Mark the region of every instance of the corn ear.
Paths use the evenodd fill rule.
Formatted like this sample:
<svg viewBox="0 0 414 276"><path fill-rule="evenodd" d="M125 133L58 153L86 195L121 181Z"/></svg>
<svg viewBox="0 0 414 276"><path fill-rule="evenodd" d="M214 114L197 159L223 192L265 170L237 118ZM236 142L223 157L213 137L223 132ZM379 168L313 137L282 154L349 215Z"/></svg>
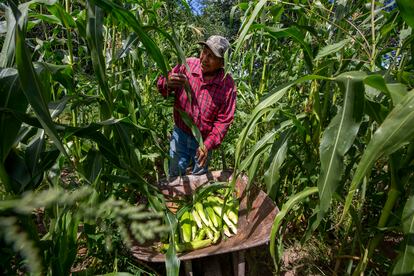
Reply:
<svg viewBox="0 0 414 276"><path fill-rule="evenodd" d="M216 232L215 234L214 232L214 237L212 241L213 244L216 244L218 241L220 237L220 232Z"/></svg>
<svg viewBox="0 0 414 276"><path fill-rule="evenodd" d="M175 248L177 252L183 252L190 251L203 248L211 245L212 243L212 239L207 239L203 240L196 240L189 242L183 243L179 243L175 245ZM167 251L169 247L169 244L163 244L162 249L163 251Z"/></svg>
<svg viewBox="0 0 414 276"><path fill-rule="evenodd" d="M214 234L212 230L208 227L205 227L206 235L207 235L209 239L213 240L214 238Z"/></svg>
<svg viewBox="0 0 414 276"><path fill-rule="evenodd" d="M234 200L232 205L229 206L226 211L227 211L226 213L230 220L236 225L237 225L238 221L238 207L239 207L238 203L239 202L235 203L236 200Z"/></svg>
<svg viewBox="0 0 414 276"><path fill-rule="evenodd" d="M203 205L199 202L196 202L194 205L195 208L201 219L204 223L205 225L210 226L210 222L206 215L204 211Z"/></svg>
<svg viewBox="0 0 414 276"><path fill-rule="evenodd" d="M218 228L220 223L220 219L215 213L212 207L208 204L209 203L205 204L205 209L209 218L210 219L212 223L215 228Z"/></svg>
<svg viewBox="0 0 414 276"><path fill-rule="evenodd" d="M196 223L199 229L202 229L203 227L202 221L200 217L195 209L194 210L193 208L192 213L194 220Z"/></svg>
<svg viewBox="0 0 414 276"><path fill-rule="evenodd" d="M228 217L226 213L225 215L224 213L223 218L224 221L234 234L237 234L237 228L229 218Z"/></svg>
<svg viewBox="0 0 414 276"><path fill-rule="evenodd" d="M201 240L205 239L206 235L206 230L203 228L199 230L194 240Z"/></svg>
<svg viewBox="0 0 414 276"><path fill-rule="evenodd" d="M228 226L225 224L223 226L223 231L226 236L230 238L230 237L234 236L233 235L230 231Z"/></svg>
<svg viewBox="0 0 414 276"><path fill-rule="evenodd" d="M182 241L185 242L190 242L192 239L191 221L190 218L190 213L188 210L184 212L180 219L180 223L182 236Z"/></svg>

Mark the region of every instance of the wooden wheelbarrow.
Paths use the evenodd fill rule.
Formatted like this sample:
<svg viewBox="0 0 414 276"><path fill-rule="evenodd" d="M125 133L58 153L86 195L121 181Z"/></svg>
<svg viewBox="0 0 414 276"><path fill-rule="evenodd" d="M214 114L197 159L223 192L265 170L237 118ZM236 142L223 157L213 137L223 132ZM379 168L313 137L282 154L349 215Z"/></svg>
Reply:
<svg viewBox="0 0 414 276"><path fill-rule="evenodd" d="M247 176L237 178L236 185L237 196L240 200L238 228L238 234L230 238L224 239L214 245L189 252L179 253L178 258L185 263L186 275L192 275L191 260L214 255L228 253L232 253L234 275L245 275L245 269L244 250L259 246L269 242L272 225L275 217L279 210L271 199L262 191L256 188L251 189L248 196L245 189L247 184ZM222 182L231 180L232 171L213 171L201 176L189 175L176 178L170 181L164 180L158 184L163 194L168 198L192 194L196 188L209 183L218 181ZM136 244L131 249L132 255L137 259L149 262L165 262L165 255L155 250L153 245L140 245ZM209 273L212 275L221 275L219 271ZM251 207L248 211L248 201Z"/></svg>

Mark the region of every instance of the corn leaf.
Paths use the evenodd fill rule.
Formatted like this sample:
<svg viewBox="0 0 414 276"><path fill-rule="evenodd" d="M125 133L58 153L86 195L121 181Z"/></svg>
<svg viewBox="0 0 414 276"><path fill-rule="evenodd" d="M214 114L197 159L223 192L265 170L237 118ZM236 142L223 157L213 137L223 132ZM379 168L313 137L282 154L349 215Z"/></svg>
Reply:
<svg viewBox="0 0 414 276"><path fill-rule="evenodd" d="M12 67L14 62L15 50L15 35L17 24L17 22L10 7L4 5L5 9L5 16L7 24L7 31L6 36L3 42L2 50L0 54L0 68ZM20 19L23 23L27 20L29 7L34 4L40 4L53 5L57 0L33 0L22 4L18 5L18 9L20 13ZM15 6L14 1L11 5ZM8 2L12 3L11 1Z"/></svg>
<svg viewBox="0 0 414 276"><path fill-rule="evenodd" d="M105 103L103 106L102 114L104 119L107 119L111 117L113 106L113 101L112 96L109 89L107 80L105 64L105 59L103 53L103 48L102 48L104 44L103 39L103 13L102 9L95 5L93 1L87 1L88 5L87 6L88 14L87 21L86 36L88 44L91 54L91 58L94 70L96 76L103 95L105 99Z"/></svg>
<svg viewBox="0 0 414 276"><path fill-rule="evenodd" d="M54 3L56 4L47 7L50 12L61 22L63 26L68 29L72 28L76 28L76 24L72 16L68 13L65 10L59 3Z"/></svg>
<svg viewBox="0 0 414 276"><path fill-rule="evenodd" d="M279 230L283 220L290 210L297 204L307 199L311 195L318 192L318 187L308 187L300 192L291 196L287 202L283 204L282 208L276 216L273 223L271 232L270 241L270 253L272 257L275 267L279 267L280 257L276 253L276 241Z"/></svg>
<svg viewBox="0 0 414 276"><path fill-rule="evenodd" d="M315 58L315 60L318 60L324 57L337 52L346 46L350 41L350 39L348 38L330 45L328 45L324 47L320 50Z"/></svg>
<svg viewBox="0 0 414 276"><path fill-rule="evenodd" d="M255 107L250 116L250 118L246 125L240 134L237 143L235 151L235 166L239 169L242 151L245 147L245 144L247 137L256 126L258 121L263 115L272 110L271 106L277 103L285 94L292 86L309 80L318 79L328 80L331 79L326 77L315 75L309 75L298 79L289 83L276 88L274 91L269 92L269 95L265 98Z"/></svg>
<svg viewBox="0 0 414 276"><path fill-rule="evenodd" d="M410 0L396 0L396 2L403 18L408 25L413 29L414 29L414 16L413 12L414 8L414 1Z"/></svg>
<svg viewBox="0 0 414 276"><path fill-rule="evenodd" d="M199 145L199 146L203 146L203 139L200 131L191 118L185 111L181 110L178 109L178 111L185 124L191 129L192 133Z"/></svg>
<svg viewBox="0 0 414 276"><path fill-rule="evenodd" d="M234 53L235 56L239 50L241 46L245 40L247 34L250 29L251 26L255 20L259 13L262 9L265 4L266 4L267 0L260 0L258 4L255 7L250 17L241 28L241 31L238 39L237 39L235 52Z"/></svg>
<svg viewBox="0 0 414 276"><path fill-rule="evenodd" d="M148 54L151 56L161 70L164 75L167 75L167 66L164 57L161 52L158 46L144 30L142 25L137 17L133 15L130 11L118 5L112 1L106 0L100 0L94 3L103 9L110 14L114 15L115 17L126 25L132 28L137 35L138 35L140 40L146 49Z"/></svg>
<svg viewBox="0 0 414 276"><path fill-rule="evenodd" d="M6 6L5 7L5 16L7 24L7 31L5 39L4 38L2 49L0 55L0 68L12 67L14 62L15 48L15 35L16 21L14 17L10 8Z"/></svg>
<svg viewBox="0 0 414 276"><path fill-rule="evenodd" d="M165 216L166 222L169 228L170 235L170 245L168 248L166 255L166 263L165 261L167 276L175 276L179 275L180 261L177 256L175 246L179 241L175 240L175 234L177 230L177 222L176 218L171 212L167 211Z"/></svg>
<svg viewBox="0 0 414 276"><path fill-rule="evenodd" d="M319 195L320 199L320 207L317 218L312 227L314 230L320 222L330 206L332 196L341 180L344 166L343 161L344 156L352 145L359 129L363 114L364 92L364 86L362 81L366 74L355 72L349 72L339 75L336 79L344 95L344 100L343 105L324 132L321 140L320 149L321 171L318 182Z"/></svg>
<svg viewBox="0 0 414 276"><path fill-rule="evenodd" d="M12 4L11 6L18 25L16 29L16 61L21 85L24 93L27 99L45 131L58 149L69 158L57 133L54 127L54 124L51 118L44 95L45 91L48 91L39 80L32 63L30 55L25 43L25 18L20 18L21 12Z"/></svg>
<svg viewBox="0 0 414 276"><path fill-rule="evenodd" d="M351 183L349 191L345 201L345 204L341 220L341 222L348 212L354 195L358 188L362 180L367 174L376 160L381 156L391 154L405 145L414 139L414 128L412 127L414 122L414 89L407 94L399 104L395 106L393 110L388 115L384 121L376 131L368 145L359 163Z"/></svg>
<svg viewBox="0 0 414 276"><path fill-rule="evenodd" d="M9 68L7 69L0 70L0 131L1 135L0 144L0 162L3 163L16 138L22 122L14 116L12 112L7 112L8 109L24 113L27 109L28 103L21 89L17 70L15 69Z"/></svg>
<svg viewBox="0 0 414 276"><path fill-rule="evenodd" d="M279 180L280 176L279 171L286 157L288 140L290 137L291 130L288 130L282 134L280 138L276 141L272 148L272 151L270 156L271 160L270 164L264 175L264 181L266 185L266 191L270 198L275 199L278 191L278 186L277 184Z"/></svg>
<svg viewBox="0 0 414 276"><path fill-rule="evenodd" d="M412 275L414 272L414 246L412 242L412 238L414 234L414 196L410 196L407 201L403 210L402 217L402 227L405 237L405 242L403 247L403 251L400 254L393 270L393 275Z"/></svg>
<svg viewBox="0 0 414 276"><path fill-rule="evenodd" d="M270 27L260 24L256 24L251 27L252 30L257 29L262 29L266 31L266 34L275 39L283 38L288 37L294 41L300 44L303 50L304 56L306 63L312 72L313 63L312 65L313 53L310 44L306 42L305 35L301 30L296 27L282 28Z"/></svg>

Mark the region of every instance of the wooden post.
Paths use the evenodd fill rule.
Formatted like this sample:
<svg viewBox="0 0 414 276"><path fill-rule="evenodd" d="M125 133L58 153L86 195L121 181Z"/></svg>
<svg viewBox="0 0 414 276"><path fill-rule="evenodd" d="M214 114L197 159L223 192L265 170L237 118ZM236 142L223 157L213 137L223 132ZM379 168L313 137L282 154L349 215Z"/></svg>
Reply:
<svg viewBox="0 0 414 276"><path fill-rule="evenodd" d="M184 261L185 275L186 276L193 276L193 274L192 261L190 260L186 260L188 261Z"/></svg>
<svg viewBox="0 0 414 276"><path fill-rule="evenodd" d="M232 253L233 267L234 272L234 276L245 276L245 250L239 250L241 251L234 252Z"/></svg>

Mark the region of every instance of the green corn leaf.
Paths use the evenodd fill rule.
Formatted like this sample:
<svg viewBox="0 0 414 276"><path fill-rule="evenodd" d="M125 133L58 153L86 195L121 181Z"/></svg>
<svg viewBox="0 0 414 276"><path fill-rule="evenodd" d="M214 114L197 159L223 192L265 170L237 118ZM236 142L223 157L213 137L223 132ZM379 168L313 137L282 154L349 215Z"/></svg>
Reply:
<svg viewBox="0 0 414 276"><path fill-rule="evenodd" d="M408 93L399 104L394 107L374 134L371 140L367 146L356 170L349 189L341 219L341 222L349 210L353 197L359 186L362 180L367 174L376 160L381 156L391 154L405 145L414 139L414 130L413 126L414 118L414 89Z"/></svg>
<svg viewBox="0 0 414 276"><path fill-rule="evenodd" d="M260 156L265 152L266 152L268 148L272 145L276 135L279 131L275 130L265 134L255 145L246 158L241 163L239 169L240 171L244 171L247 167L249 167L252 162L258 155Z"/></svg>
<svg viewBox="0 0 414 276"><path fill-rule="evenodd" d="M177 230L177 221L175 217L171 212L167 211L165 217L168 227L169 225L170 239L170 245L168 248L166 255L166 261L165 261L167 276L175 276L179 275L180 261L177 256L176 247L175 245L179 243L179 241L175 240L175 234Z"/></svg>
<svg viewBox="0 0 414 276"><path fill-rule="evenodd" d="M362 81L366 74L358 72L349 72L339 75L336 79L344 95L344 100L343 105L324 132L320 146L321 171L318 182L319 195L320 199L320 207L317 219L313 224L311 228L316 229L323 217L330 207L332 196L339 184L342 177L343 169L344 165L343 160L344 156L352 145L359 129L363 114L364 92L364 86Z"/></svg>
<svg viewBox="0 0 414 276"><path fill-rule="evenodd" d="M320 50L315 58L315 60L318 60L324 57L337 52L339 51L347 45L351 40L348 38L341 41L324 47Z"/></svg>
<svg viewBox="0 0 414 276"><path fill-rule="evenodd" d="M413 12L414 8L414 1L410 0L396 0L396 2L403 18L408 25L413 29L414 29L414 16Z"/></svg>
<svg viewBox="0 0 414 276"><path fill-rule="evenodd" d="M68 13L65 10L59 3L54 3L56 4L47 7L50 12L61 22L63 26L68 29L71 28L76 28L76 24L72 16Z"/></svg>
<svg viewBox="0 0 414 276"><path fill-rule="evenodd" d="M90 149L87 154L87 159L83 162L84 174L86 178L91 183L93 183L100 174L103 168L103 154L100 152L94 149Z"/></svg>
<svg viewBox="0 0 414 276"><path fill-rule="evenodd" d="M202 136L200 131L191 118L185 111L181 110L178 109L178 111L185 124L191 129L192 133L199 145L199 146L203 146L204 145Z"/></svg>
<svg viewBox="0 0 414 276"><path fill-rule="evenodd" d="M244 41L245 41L246 36L249 31L251 26L255 20L259 13L267 2L267 0L260 0L258 4L255 7L250 17L241 28L241 30L238 40L237 38L235 53L234 51L234 55L236 55Z"/></svg>
<svg viewBox="0 0 414 276"><path fill-rule="evenodd" d="M248 136L251 132L256 126L257 121L265 114L271 110L271 108L263 108L265 109L257 110L257 112L252 113L250 120L249 120L239 136L239 138L236 145L235 156L235 161L236 167L240 168L240 162L242 151L245 147L245 142Z"/></svg>
<svg viewBox="0 0 414 276"><path fill-rule="evenodd" d="M303 50L306 63L309 66L310 70L313 66L312 62L313 56L312 50L310 45L306 42L305 35L301 30L296 27L282 28L269 27L261 24L256 24L251 27L252 30L257 29L262 29L266 31L266 34L275 39L283 38L288 37L294 41L300 44Z"/></svg>
<svg viewBox="0 0 414 276"><path fill-rule="evenodd" d="M2 133L2 137L0 140L0 162L3 163L16 138L22 122L18 119L10 112L6 112L6 109L10 109L15 111L25 113L27 108L28 103L21 89L17 69L7 68L9 69L0 69L0 107L3 111L0 110L0 133Z"/></svg>
<svg viewBox="0 0 414 276"><path fill-rule="evenodd" d="M14 60L15 54L15 34L17 26L17 22L10 7L4 5L5 9L5 16L7 24L7 33L4 41L3 42L2 50L0 54L0 68L13 67ZM40 4L51 5L55 4L56 0L32 0L25 3L18 5L18 9L20 13L20 19L23 23L27 21L29 6L36 4ZM9 6L15 6L14 2Z"/></svg>
<svg viewBox="0 0 414 276"><path fill-rule="evenodd" d="M308 187L296 194L291 196L287 202L283 204L282 208L276 216L273 223L270 238L270 245L269 249L275 266L278 269L280 260L280 256L276 254L276 240L279 233L279 229L281 225L283 220L290 210L297 204L307 199L311 195L318 192L318 187Z"/></svg>
<svg viewBox="0 0 414 276"><path fill-rule="evenodd" d="M271 161L269 166L264 175L264 181L266 185L267 194L268 194L270 198L275 199L278 191L278 186L277 184L279 180L280 176L279 171L286 157L288 140L290 136L291 131L289 130L284 133L281 136L275 143L273 146L271 154Z"/></svg>
<svg viewBox="0 0 414 276"><path fill-rule="evenodd" d="M14 62L15 48L15 35L16 21L10 8L6 6L5 7L5 16L7 24L7 31L5 39L4 38L2 49L0 55L0 68L12 67Z"/></svg>
<svg viewBox="0 0 414 276"><path fill-rule="evenodd" d="M142 25L137 17L132 14L131 12L111 1L107 0L99 0L94 3L103 9L110 14L114 15L117 19L133 29L136 34L138 35L140 40L146 49L148 54L152 57L159 67L164 75L167 75L168 68L167 67L166 62L158 46L144 30Z"/></svg>
<svg viewBox="0 0 414 276"><path fill-rule="evenodd" d="M102 9L95 5L94 1L88 1L87 9L88 11L86 35L91 54L91 57L94 70L96 76L103 95L105 99L105 105L103 105L104 109L102 111L104 120L111 117L113 106L113 101L111 93L108 85L106 73L105 63L105 59L103 53L103 47L104 43L103 38L103 13Z"/></svg>
<svg viewBox="0 0 414 276"><path fill-rule="evenodd" d="M287 84L281 86L270 92L268 96L261 101L254 109L251 114L249 120L239 136L235 151L235 166L239 169L242 151L245 147L245 143L248 136L255 127L258 121L263 115L272 110L271 106L277 103L286 93L292 86L306 81L317 79L327 80L331 80L331 78L315 75L308 75L291 82Z"/></svg>
<svg viewBox="0 0 414 276"><path fill-rule="evenodd" d="M365 84L370 86L384 93L392 99L393 105L395 105L399 103L406 94L407 90L406 86L400 83L391 83L387 84L384 78L380 75L370 75L365 78L364 81Z"/></svg>
<svg viewBox="0 0 414 276"><path fill-rule="evenodd" d="M31 57L25 43L25 25L24 18L20 18L20 12L16 7L12 5L13 12L18 22L18 25L16 29L16 61L18 69L20 81L23 91L27 99L45 131L58 149L69 158L57 133L54 127L54 124L51 118L44 95L45 91L48 91L39 80L31 61Z"/></svg>
<svg viewBox="0 0 414 276"><path fill-rule="evenodd" d="M400 253L393 270L393 275L412 275L414 272L414 246L411 241L414 234L414 196L410 196L407 201L403 210L402 217L402 227L405 237L405 242L403 247L403 251Z"/></svg>
<svg viewBox="0 0 414 276"><path fill-rule="evenodd" d="M263 154L259 154L255 156L253 160L252 160L247 172L248 176L248 184L246 188L248 190L255 179L259 171L258 167L260 162L263 161Z"/></svg>

